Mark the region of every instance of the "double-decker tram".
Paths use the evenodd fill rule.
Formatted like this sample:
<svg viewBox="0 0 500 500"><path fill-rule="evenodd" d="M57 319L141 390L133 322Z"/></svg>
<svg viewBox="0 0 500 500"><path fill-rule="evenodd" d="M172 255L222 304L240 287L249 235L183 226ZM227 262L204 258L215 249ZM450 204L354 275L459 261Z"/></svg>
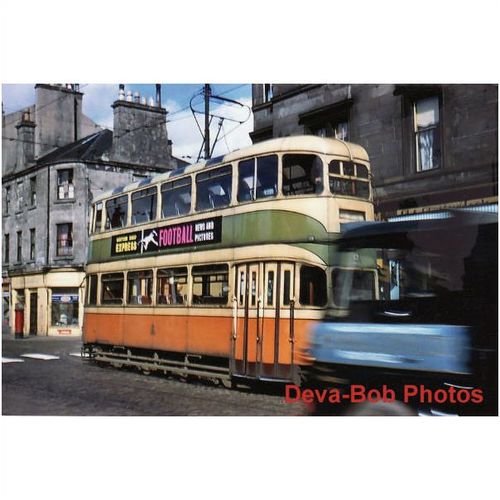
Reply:
<svg viewBox="0 0 500 500"><path fill-rule="evenodd" d="M256 380L299 381L300 355L305 347L307 326L313 321L321 319L326 308L332 306L331 277L336 256L330 243L338 237L341 223L373 219L369 161L366 151L360 146L338 140L306 136L270 140L226 155L137 182L99 196L93 204L88 262L83 337L84 348L93 359L119 366L135 366L143 370L208 377L228 383Z"/></svg>

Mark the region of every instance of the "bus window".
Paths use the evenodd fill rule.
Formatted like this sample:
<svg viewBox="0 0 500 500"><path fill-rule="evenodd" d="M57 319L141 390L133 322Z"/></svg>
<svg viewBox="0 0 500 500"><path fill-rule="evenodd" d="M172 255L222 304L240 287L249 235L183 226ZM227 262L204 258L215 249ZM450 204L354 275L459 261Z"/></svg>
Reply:
<svg viewBox="0 0 500 500"><path fill-rule="evenodd" d="M87 282L88 290L88 294L87 305L96 305L97 303L97 275L89 275L88 278Z"/></svg>
<svg viewBox="0 0 500 500"><path fill-rule="evenodd" d="M301 305L320 306L324 306L327 301L327 297L326 274L324 270L320 268L311 266L302 266L300 270L300 293L299 300Z"/></svg>
<svg viewBox="0 0 500 500"><path fill-rule="evenodd" d="M193 288L193 304L222 305L227 304L228 296L228 265L225 264L221 265L214 265L196 266L192 268Z"/></svg>
<svg viewBox="0 0 500 500"><path fill-rule="evenodd" d="M277 192L278 160L275 154L270 156L262 157L255 159L245 160L238 163L238 193L237 197L238 201L247 201L276 196Z"/></svg>
<svg viewBox="0 0 500 500"><path fill-rule="evenodd" d="M347 307L350 301L366 301L375 300L376 296L375 283L375 274L373 270L351 269L337 268L332 271L332 277L333 299L335 305L342 307Z"/></svg>
<svg viewBox="0 0 500 500"><path fill-rule="evenodd" d="M111 229L125 227L127 222L128 202L128 197L129 196L125 195L106 201L106 220L105 229Z"/></svg>
<svg viewBox="0 0 500 500"><path fill-rule="evenodd" d="M102 229L102 221L103 203L99 202L95 204L94 209L95 216L94 223L94 232L100 232Z"/></svg>
<svg viewBox="0 0 500 500"><path fill-rule="evenodd" d="M132 224L137 224L152 221L156 219L157 195L157 191L156 187L151 187L131 194L132 204Z"/></svg>
<svg viewBox="0 0 500 500"><path fill-rule="evenodd" d="M196 210L202 210L218 208L228 206L231 202L232 168L231 165L198 174L196 178L197 189Z"/></svg>
<svg viewBox="0 0 500 500"><path fill-rule="evenodd" d="M134 305L140 304L141 305L149 305L152 301L152 295L153 273L150 269L146 271L139 271L129 272L127 276L127 303Z"/></svg>
<svg viewBox="0 0 500 500"><path fill-rule="evenodd" d="M159 269L157 273L157 305L176 305L185 304L187 300L187 278L188 274L187 267L177 268Z"/></svg>
<svg viewBox="0 0 500 500"><path fill-rule="evenodd" d="M288 154L283 156L283 194L286 196L307 194L320 193L323 191L323 164L320 158L316 155L304 154Z"/></svg>
<svg viewBox="0 0 500 500"><path fill-rule="evenodd" d="M187 177L185 178L165 183L161 185L162 199L162 217L164 218L180 216L189 213L191 209L191 177Z"/></svg>
<svg viewBox="0 0 500 500"><path fill-rule="evenodd" d="M111 273L109 274L103 274L101 278L101 304L123 304L124 278L123 273Z"/></svg>

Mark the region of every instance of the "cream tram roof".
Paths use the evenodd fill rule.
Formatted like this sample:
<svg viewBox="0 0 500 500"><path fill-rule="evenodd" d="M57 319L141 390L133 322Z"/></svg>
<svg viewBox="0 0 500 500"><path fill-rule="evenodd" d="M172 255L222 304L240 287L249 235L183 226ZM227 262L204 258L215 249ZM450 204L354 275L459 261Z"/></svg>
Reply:
<svg viewBox="0 0 500 500"><path fill-rule="evenodd" d="M249 157L282 152L307 152L333 155L346 158L352 161L368 161L368 154L364 148L356 144L335 139L304 135L306 136L295 136L272 139L255 144L246 148L234 151L224 155L168 172L107 191L96 197L94 201L100 201L107 198L158 182L164 181L185 174L201 170L205 167L240 160Z"/></svg>

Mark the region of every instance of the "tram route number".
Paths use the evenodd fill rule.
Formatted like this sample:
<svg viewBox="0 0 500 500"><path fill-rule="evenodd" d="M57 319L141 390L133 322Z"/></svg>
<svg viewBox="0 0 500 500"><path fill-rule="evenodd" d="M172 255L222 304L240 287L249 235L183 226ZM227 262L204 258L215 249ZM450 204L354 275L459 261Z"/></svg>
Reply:
<svg viewBox="0 0 500 500"><path fill-rule="evenodd" d="M128 255L140 253L148 253L171 248L186 247L220 242L222 231L222 217L217 217L184 223L165 226L113 236L111 244L111 256L124 255Z"/></svg>

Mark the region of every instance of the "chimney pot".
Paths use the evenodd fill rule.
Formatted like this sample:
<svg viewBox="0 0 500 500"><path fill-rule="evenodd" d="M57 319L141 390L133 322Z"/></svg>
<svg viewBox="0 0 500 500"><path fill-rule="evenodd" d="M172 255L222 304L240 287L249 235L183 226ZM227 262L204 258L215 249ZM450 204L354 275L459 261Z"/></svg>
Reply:
<svg viewBox="0 0 500 500"><path fill-rule="evenodd" d="M134 94L134 102L139 103L140 101L140 95L138 91L137 90Z"/></svg>
<svg viewBox="0 0 500 500"><path fill-rule="evenodd" d="M155 106L155 102L152 96L151 98L150 96L149 101L149 105L150 107L154 107Z"/></svg>

